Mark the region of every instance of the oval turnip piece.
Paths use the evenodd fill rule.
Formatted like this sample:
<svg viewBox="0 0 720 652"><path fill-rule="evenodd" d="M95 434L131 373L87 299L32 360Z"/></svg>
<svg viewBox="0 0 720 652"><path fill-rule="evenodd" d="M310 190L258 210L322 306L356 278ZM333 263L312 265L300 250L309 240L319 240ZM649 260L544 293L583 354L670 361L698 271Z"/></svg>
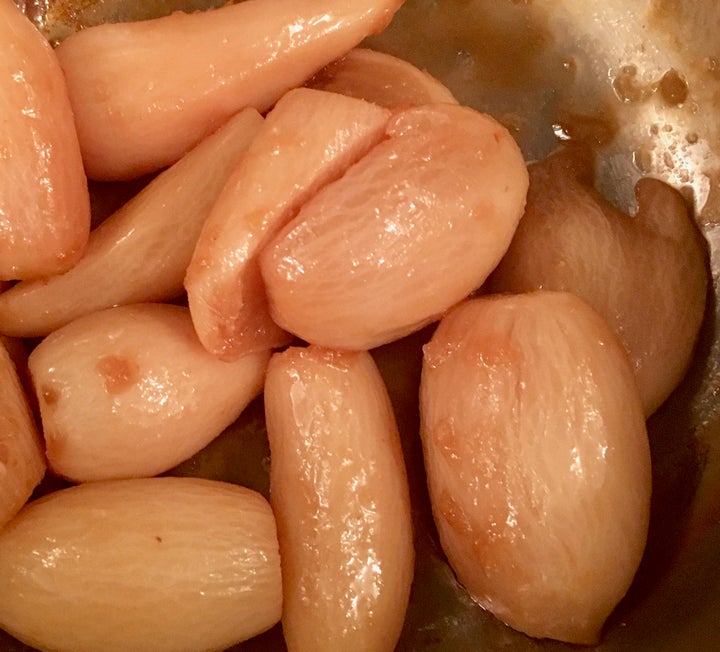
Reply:
<svg viewBox="0 0 720 652"><path fill-rule="evenodd" d="M269 366L265 394L265 405L271 453L271 502L278 521L284 590L283 631L290 651L393 651L401 632L413 574L414 553L408 489L398 432L384 383L369 353L342 353L311 347L307 349L293 348L274 356Z"/></svg>
<svg viewBox="0 0 720 652"><path fill-rule="evenodd" d="M260 262L274 320L282 327L311 343L339 349L366 350L402 337L437 319L443 312L481 285L506 251L523 210L528 180L521 152L509 133L496 121L469 108L446 104L434 104L398 112L388 123L387 136L341 178L320 190L262 252Z"/></svg>
<svg viewBox="0 0 720 652"><path fill-rule="evenodd" d="M582 298L598 312L618 335L630 356L640 390L646 417L654 412L682 379L689 365L704 313L708 275L705 246L680 193L658 180L646 178L637 184L638 212L633 218L612 207L592 188L593 176L591 161L580 151L562 150L544 161L530 166L530 186L526 211L508 251L490 280L489 289L498 292L525 292L537 289L568 291Z"/></svg>
<svg viewBox="0 0 720 652"><path fill-rule="evenodd" d="M20 510L42 479L46 468L46 463L39 435L23 388L12 359L4 343L0 340L0 529Z"/></svg>
<svg viewBox="0 0 720 652"><path fill-rule="evenodd" d="M315 72L352 48L368 35L381 31L401 4L401 0L250 0L190 15L177 12L165 17L133 23L103 25L82 30L66 39L56 50L66 76L88 176L99 179L128 179L170 164L239 109L250 106L264 112L289 89L300 85Z"/></svg>
<svg viewBox="0 0 720 652"><path fill-rule="evenodd" d="M78 481L150 476L166 471L200 450L235 420L247 405L262 389L269 351L251 353L232 363L221 362L205 350L196 337L188 310L179 306L160 304L139 304L108 309L80 318L47 337L30 355L29 365L39 402L49 464L57 474Z"/></svg>
<svg viewBox="0 0 720 652"><path fill-rule="evenodd" d="M148 650L159 652L226 649L271 627L280 619L282 596L280 565L274 517L265 498L251 490L221 482L186 478L152 478L86 484L51 494L28 505L0 534L0 626L31 646L46 650L77 652Z"/></svg>
<svg viewBox="0 0 720 652"><path fill-rule="evenodd" d="M81 255L86 244L90 228L90 201L75 127L63 75L54 52L45 39L10 0L1 0L0 6L0 177L0 280L38 278L63 271L71 267Z"/></svg>
<svg viewBox="0 0 720 652"><path fill-rule="evenodd" d="M347 54L324 68L311 79L307 85L313 88L344 94L391 108L442 102L457 104L456 100L449 89L425 71L419 69L409 62L385 53L363 48L355 48Z"/></svg>
<svg viewBox="0 0 720 652"><path fill-rule="evenodd" d="M527 295L488 297L467 301L448 313L425 348L421 389L421 428L431 502L443 549L459 579L475 600L505 622L528 635L585 644L597 642L604 621L628 589L641 559L647 535L651 488L649 448L640 399L628 358L612 331L588 305L570 294L540 292Z"/></svg>
<svg viewBox="0 0 720 652"><path fill-rule="evenodd" d="M335 179L382 138L390 112L370 103L336 94L302 88L287 92L268 115L263 127L240 164L228 180L203 227L185 279L192 319L201 342L212 353L225 360L232 360L247 349L244 324L258 309L248 302L248 296L265 292L257 265L257 254L271 237L296 213L299 206L325 184Z"/></svg>
<svg viewBox="0 0 720 652"><path fill-rule="evenodd" d="M182 293L185 272L204 222L224 183L241 158L263 121L255 109L246 109L233 118L214 134L207 138L173 166L156 177L137 195L92 231L87 249L79 262L68 272L42 280L20 282L0 295L0 332L21 337L43 336L79 317L104 308L132 303L169 300Z"/></svg>

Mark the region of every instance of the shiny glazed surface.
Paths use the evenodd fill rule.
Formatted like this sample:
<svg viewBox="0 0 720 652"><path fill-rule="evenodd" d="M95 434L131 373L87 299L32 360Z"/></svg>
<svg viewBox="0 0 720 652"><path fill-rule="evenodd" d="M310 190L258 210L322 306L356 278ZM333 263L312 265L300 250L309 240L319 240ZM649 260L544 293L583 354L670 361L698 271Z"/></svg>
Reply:
<svg viewBox="0 0 720 652"><path fill-rule="evenodd" d="M413 537L409 495L397 426L381 375L368 352L336 352L312 346L290 348L274 355L269 366L265 391L265 410L271 452L270 499L277 520L283 578L283 631L289 650L328 652L339 649L359 652L393 650L401 630L410 589L414 564Z"/></svg>
<svg viewBox="0 0 720 652"><path fill-rule="evenodd" d="M717 247L720 243L717 172L720 145L715 107L720 93L720 48L715 39L719 5L713 2L675 3L664 0L536 0L530 4L498 0L408 0L384 34L366 44L407 58L445 82L459 101L490 112L513 131L528 160L544 157L563 139L580 140L594 146L601 155L596 186L623 211L632 209L632 188L640 173L652 172L676 185L693 187L695 216L708 243L710 258L710 300L693 361L684 382L648 422L652 456L653 495L648 546L634 585L607 624L597 650L667 651L712 650L720 647L720 415L717 378L720 371L720 340L717 335L720 264ZM504 626L473 603L455 581L440 552L429 514L419 447L416 398L420 365L420 345L432 335L429 330L372 352L389 386L405 449L417 532L415 581L399 651L548 650L558 652L573 649L559 643L532 640ZM267 493L267 454L262 405L258 400L229 431L175 473L223 477ZM180 8L224 4L207 0L111 0L76 3L54 0L27 3L50 37L60 39L82 23L148 17ZM238 650L283 650L282 633L276 628ZM682 74L676 90L660 82L671 67ZM28 649L6 637L0 639L4 649L16 651Z"/></svg>

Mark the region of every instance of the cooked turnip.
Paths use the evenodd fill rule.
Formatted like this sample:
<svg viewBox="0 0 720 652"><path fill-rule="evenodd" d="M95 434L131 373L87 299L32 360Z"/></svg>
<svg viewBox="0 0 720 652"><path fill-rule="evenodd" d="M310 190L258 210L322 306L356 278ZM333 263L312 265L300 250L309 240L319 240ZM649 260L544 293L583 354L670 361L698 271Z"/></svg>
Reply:
<svg viewBox="0 0 720 652"><path fill-rule="evenodd" d="M403 624L413 573L414 554L408 489L397 427L384 383L369 353L343 353L312 347L306 349L292 348L273 357L269 366L265 395L265 405L271 453L271 502L277 518L283 576L283 630L290 651L393 651Z"/></svg>
<svg viewBox="0 0 720 652"><path fill-rule="evenodd" d="M67 38L56 50L66 76L86 168L91 178L118 179L135 177L170 164L239 109L250 106L265 112L289 89L301 85L308 77L358 44L363 38L384 28L403 1L399 0L250 0L213 10L188 14L177 12L165 17L134 23L101 25L83 30Z"/></svg>
<svg viewBox="0 0 720 652"><path fill-rule="evenodd" d="M530 186L526 211L507 254L492 277L490 287L496 291L523 292L538 289L570 291L587 301L617 333L630 356L639 386L646 417L654 412L682 379L690 362L704 312L708 274L704 244L680 194L660 181L648 178L640 181L636 189L639 210L633 218L614 208L592 188L592 165L583 155L571 150L560 152L530 167Z"/></svg>
<svg viewBox="0 0 720 652"><path fill-rule="evenodd" d="M234 359L245 349L242 327L248 313L256 312L247 303L246 294L264 292L262 280L257 272L256 255L270 238L296 213L298 208L324 184L335 179L383 136L389 112L370 103L336 94L307 89L296 89L286 94L269 114L258 136L250 146L246 156L227 182L204 225L185 279L190 310L199 339L209 351L224 359Z"/></svg>
<svg viewBox="0 0 720 652"><path fill-rule="evenodd" d="M178 306L159 304L138 304L109 309L80 318L47 337L30 355L29 365L39 402L49 464L57 474L78 481L150 476L166 471L201 449L235 420L247 405L262 389L269 354L268 350L247 354L231 364L220 361L205 350L196 337L188 310Z"/></svg>
<svg viewBox="0 0 720 652"><path fill-rule="evenodd" d="M417 68L411 63L388 54L363 48L355 48L347 54L324 68L307 83L309 87L344 94L388 107L429 104L439 102L458 103L448 88L425 71Z"/></svg>
<svg viewBox="0 0 720 652"><path fill-rule="evenodd" d="M527 173L521 152L508 132L493 119L463 106L436 104L399 111L388 124L386 137L338 180L321 189L261 253L261 267L274 319L280 326L312 343L340 349L368 349L408 334L433 321L480 285L505 253L523 210L527 185Z"/></svg>
<svg viewBox="0 0 720 652"><path fill-rule="evenodd" d="M10 0L0 0L0 142L0 280L37 278L60 272L72 266L81 255L86 244L90 227L90 205L86 179L66 87L55 53L45 39Z"/></svg>
<svg viewBox="0 0 720 652"><path fill-rule="evenodd" d="M46 464L38 432L14 364L4 343L0 341L0 529L20 510L41 480L45 472Z"/></svg>
<svg viewBox="0 0 720 652"><path fill-rule="evenodd" d="M221 482L186 478L156 478L90 483L54 493L26 506L0 534L0 625L22 641L39 649L72 652L147 650L154 652L221 650L270 628L280 619L282 596L280 565L274 517L265 498L251 490Z"/></svg>
<svg viewBox="0 0 720 652"><path fill-rule="evenodd" d="M585 644L597 642L604 621L628 589L641 559L647 534L651 490L649 446L639 394L627 356L611 330L589 306L572 294L541 292L525 295L491 296L467 301L448 313L425 348L421 389L421 428L431 502L443 549L459 579L474 599L506 623L528 635Z"/></svg>
<svg viewBox="0 0 720 652"><path fill-rule="evenodd" d="M184 275L203 224L226 179L237 164L262 123L262 117L253 109L247 109L231 119L228 123L148 184L140 193L107 219L91 233L87 250L77 265L67 272L44 280L21 282L0 295L0 332L25 337L45 335L78 317L110 306L147 301L164 301L182 293Z"/></svg>

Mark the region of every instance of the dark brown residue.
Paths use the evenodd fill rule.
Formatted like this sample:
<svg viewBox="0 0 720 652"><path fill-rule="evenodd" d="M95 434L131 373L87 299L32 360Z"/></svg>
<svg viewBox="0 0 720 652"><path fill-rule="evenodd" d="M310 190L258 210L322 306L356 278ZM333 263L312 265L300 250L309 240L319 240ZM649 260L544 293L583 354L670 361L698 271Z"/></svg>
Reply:
<svg viewBox="0 0 720 652"><path fill-rule="evenodd" d="M96 365L96 369L104 378L106 391L111 394L118 394L126 391L136 383L138 379L138 366L135 361L126 356L118 355L107 355L99 359Z"/></svg>
<svg viewBox="0 0 720 652"><path fill-rule="evenodd" d="M607 145L613 141L619 129L617 117L608 106L607 110L595 115L581 114L559 110L557 128L563 133L565 138L577 144L592 147L601 147Z"/></svg>
<svg viewBox="0 0 720 652"><path fill-rule="evenodd" d="M662 97L666 104L670 106L679 106L685 103L689 92L687 83L677 70L671 69L664 74L659 83L659 90Z"/></svg>

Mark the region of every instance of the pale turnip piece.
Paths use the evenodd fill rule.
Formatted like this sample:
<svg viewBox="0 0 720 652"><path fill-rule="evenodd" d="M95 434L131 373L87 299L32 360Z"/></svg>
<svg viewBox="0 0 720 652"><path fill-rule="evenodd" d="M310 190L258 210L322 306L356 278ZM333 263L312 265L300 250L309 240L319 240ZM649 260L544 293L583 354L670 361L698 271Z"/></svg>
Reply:
<svg viewBox="0 0 720 652"><path fill-rule="evenodd" d="M201 479L167 477L90 483L52 493L26 506L0 534L0 626L27 644L45 650L80 652L144 650L155 652L222 650L272 627L281 618L282 588L275 519L266 500L254 491L226 483Z"/></svg>
<svg viewBox="0 0 720 652"><path fill-rule="evenodd" d="M21 282L0 295L0 332L23 337L33 337L47 334L78 317L113 305L170 299L182 293L184 275L203 224L226 179L239 161L262 123L262 117L253 109L247 109L231 119L225 126L206 139L176 164L159 175L135 197L92 231L86 252L74 268L65 273L40 281Z"/></svg>
<svg viewBox="0 0 720 652"><path fill-rule="evenodd" d="M273 317L280 326L312 343L340 349L368 349L408 334L438 318L443 312L481 285L506 251L523 210L528 179L521 152L509 133L496 121L469 108L446 104L434 104L398 112L388 123L387 136L340 179L324 187L300 209L296 217L263 250L260 259Z"/></svg>
<svg viewBox="0 0 720 652"><path fill-rule="evenodd" d="M309 87L347 95L388 107L394 107L406 105L418 105L443 102L457 104L457 100L445 85L425 71L404 60L385 53L363 48L356 48L323 69L308 82Z"/></svg>
<svg viewBox="0 0 720 652"><path fill-rule="evenodd" d="M370 103L336 94L308 89L296 89L286 94L269 114L263 127L242 161L227 182L204 225L185 279L190 311L201 342L212 353L224 359L234 359L246 349L242 327L249 309L245 294L265 292L257 268L256 255L273 235L296 213L298 208L323 185L335 179L383 137L390 112Z"/></svg>
<svg viewBox="0 0 720 652"><path fill-rule="evenodd" d="M584 154L571 150L558 152L543 162L530 166L530 186L526 211L507 254L491 278L489 286L494 291L524 292L539 289L569 291L583 298L607 321L623 342L634 368L646 416L654 412L682 379L689 365L704 313L708 273L705 245L680 194L660 181L650 178L641 180L636 187L638 211L632 218L611 206L592 187L592 164Z"/></svg>
<svg viewBox="0 0 720 652"><path fill-rule="evenodd" d="M414 566L414 553L408 488L397 427L384 383L370 355L365 352L335 352L317 347L292 348L271 358L264 397L271 454L270 480L271 502L277 519L283 574L283 631L290 651L392 651L398 641L408 601Z"/></svg>
<svg viewBox="0 0 720 652"><path fill-rule="evenodd" d="M46 464L39 435L24 391L14 364L4 343L0 341L0 529L21 509L45 474Z"/></svg>
<svg viewBox="0 0 720 652"><path fill-rule="evenodd" d="M358 44L364 38L385 28L402 0L250 0L237 4L194 14L175 13L166 17L133 23L103 25L82 30L66 39L56 50L66 76L86 168L91 179L125 179L141 175L171 163L238 110L251 105L262 112L272 106L288 89L302 85L308 77Z"/></svg>
<svg viewBox="0 0 720 652"><path fill-rule="evenodd" d="M235 420L251 400L261 392L269 355L267 350L248 354L232 363L224 363L208 353L198 341L187 308L166 304L137 304L108 309L81 318L56 331L41 342L29 357L29 365L39 402L49 464L56 474L78 481L150 476L166 471L201 449Z"/></svg>
<svg viewBox="0 0 720 652"><path fill-rule="evenodd" d="M37 278L60 272L72 266L82 254L90 229L90 200L72 113L63 75L54 52L45 39L10 0L0 0L0 183L0 279L18 279Z"/></svg>
<svg viewBox="0 0 720 652"><path fill-rule="evenodd" d="M442 546L458 578L475 600L509 625L532 636L588 644L596 642L605 619L629 588L643 553L648 527L651 485L649 448L640 398L627 356L609 327L586 303L571 294L541 292L480 298L463 303L445 316L425 350L421 388L421 428L430 495Z"/></svg>

